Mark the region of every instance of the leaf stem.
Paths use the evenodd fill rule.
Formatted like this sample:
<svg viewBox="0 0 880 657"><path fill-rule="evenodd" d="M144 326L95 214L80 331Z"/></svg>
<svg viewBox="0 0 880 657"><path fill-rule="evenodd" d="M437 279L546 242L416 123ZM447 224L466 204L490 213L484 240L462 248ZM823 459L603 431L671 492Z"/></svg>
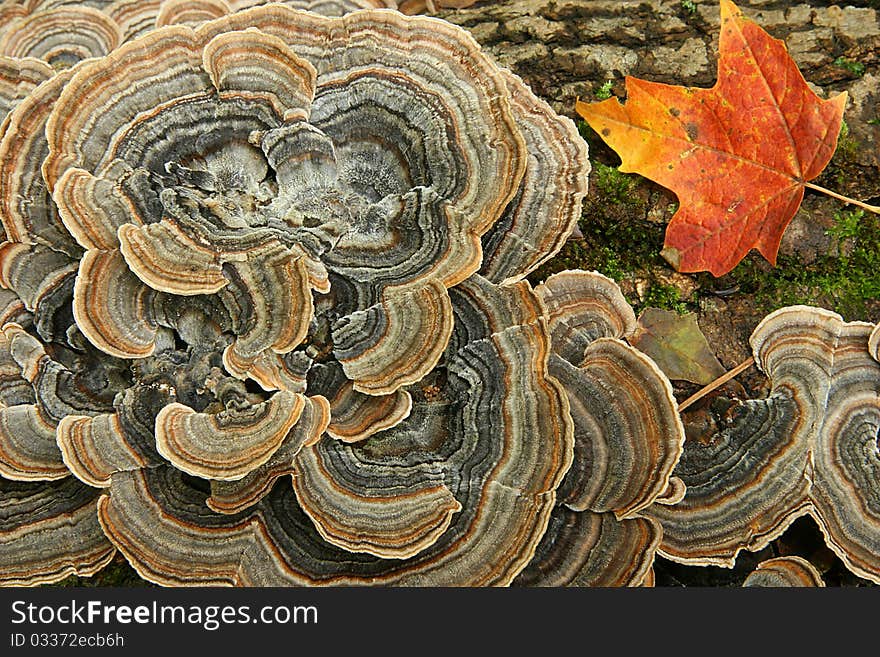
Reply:
<svg viewBox="0 0 880 657"><path fill-rule="evenodd" d="M750 357L726 373L705 386L694 394L677 406L680 413L708 394L728 381L744 371L754 364L754 358Z"/></svg>
<svg viewBox="0 0 880 657"><path fill-rule="evenodd" d="M850 204L852 204L876 214L880 214L880 207L872 205L847 197L825 188L805 181L804 186Z"/></svg>

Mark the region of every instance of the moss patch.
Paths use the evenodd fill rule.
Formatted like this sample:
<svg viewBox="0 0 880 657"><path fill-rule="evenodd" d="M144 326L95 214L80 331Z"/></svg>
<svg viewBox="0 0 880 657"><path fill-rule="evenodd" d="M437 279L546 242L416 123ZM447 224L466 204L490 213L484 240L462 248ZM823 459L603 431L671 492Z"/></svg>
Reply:
<svg viewBox="0 0 880 657"><path fill-rule="evenodd" d="M863 63L851 60L844 57L839 57L833 61L834 65L847 71L851 74L857 77L860 77L864 75L866 69Z"/></svg>
<svg viewBox="0 0 880 657"><path fill-rule="evenodd" d="M612 94L613 81L608 80L602 84L594 89L594 95L596 99L600 100L604 100L610 98Z"/></svg>
<svg viewBox="0 0 880 657"><path fill-rule="evenodd" d="M768 312L776 308L797 304L819 305L834 310L848 320L872 319L876 321L880 315L880 240L876 239L880 228L880 216L869 214L861 210L845 210L835 214L835 224L828 232L837 243L838 255L824 255L811 264L804 264L798 256L780 256L775 269L756 255L751 255L726 276L712 283L705 282L719 290L724 287L755 296L757 302Z"/></svg>

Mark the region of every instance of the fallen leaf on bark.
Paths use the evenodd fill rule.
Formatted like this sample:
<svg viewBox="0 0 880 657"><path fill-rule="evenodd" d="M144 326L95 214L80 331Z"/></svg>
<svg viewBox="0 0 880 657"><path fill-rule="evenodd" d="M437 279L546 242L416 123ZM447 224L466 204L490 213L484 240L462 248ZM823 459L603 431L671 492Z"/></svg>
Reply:
<svg viewBox="0 0 880 657"><path fill-rule="evenodd" d="M835 151L846 99L846 92L824 101L811 90L781 41L771 37L755 23L745 18L731 1L721 0L718 80L711 89L680 87L626 77L627 101L623 105L615 97L598 103L577 103L577 111L622 158L621 172L636 172L674 191L681 204L667 228L663 256L682 272L709 271L717 277L729 271L754 247L774 265L782 234L802 202L806 182L818 177Z"/></svg>
<svg viewBox="0 0 880 657"><path fill-rule="evenodd" d="M701 385L706 385L725 373L725 369L715 356L697 323L695 314L691 313L680 315L676 312L653 308L648 308L638 317L638 329L628 340L630 344L652 358L669 379L689 381Z"/></svg>

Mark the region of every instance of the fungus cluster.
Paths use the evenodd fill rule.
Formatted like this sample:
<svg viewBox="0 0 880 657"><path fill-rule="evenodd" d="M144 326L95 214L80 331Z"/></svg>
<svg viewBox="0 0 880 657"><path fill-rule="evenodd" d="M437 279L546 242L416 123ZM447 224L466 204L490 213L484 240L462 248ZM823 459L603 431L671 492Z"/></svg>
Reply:
<svg viewBox="0 0 880 657"><path fill-rule="evenodd" d="M341 14L357 2L291 3L246 9L221 2L175 2L151 5L155 18L149 30L119 3L73 8L116 21L115 40L89 50L71 42L8 53L7 115L0 147L0 208L6 240L0 246L0 279L6 304L0 350L0 465L4 526L18 541L0 561L4 583L39 583L96 571L119 549L143 577L164 584L278 584L367 583L468 585L580 582L639 584L648 578L660 527L638 513L665 492L683 438L668 383L650 361L618 340L631 328L632 313L613 283L596 274L573 273L533 290L523 278L558 251L579 218L589 168L586 147L572 122L556 115L515 76L494 64L465 32L442 21L385 10ZM591 418L581 385L616 411ZM40 7L16 5L20 20L45 27ZM619 379L639 386L601 395L600 388ZM29 546L39 540L58 549L40 558ZM636 478L624 485L611 481L618 471Z"/></svg>
<svg viewBox="0 0 880 657"><path fill-rule="evenodd" d="M266 0L85 0L4 0L0 5L0 55L12 57L32 57L44 60L56 68L64 68L86 58L104 56L120 44L156 28L171 25L194 25L257 6L271 4ZM340 16L357 10L388 8L407 14L431 12L444 7L462 8L472 4L477 0L282 0L282 4L294 9L313 12L327 16Z"/></svg>
<svg viewBox="0 0 880 657"><path fill-rule="evenodd" d="M415 13L470 1L294 0L275 5L245 0L30 2L0 4L0 355L0 585L34 585L99 571L119 551L145 579L165 585L389 584L394 585L652 585L655 554L691 563L732 564L739 549L759 549L805 512L817 517L832 547L853 571L880 581L880 511L876 438L880 419L880 329L800 306L767 317L752 337L757 360L774 383L769 399L729 403L707 439L688 442L670 382L653 360L626 342L638 332L635 315L615 283L597 272L563 271L534 288L524 278L557 253L579 220L589 171L587 148L571 120L558 116L513 73L497 66L464 30ZM762 564L749 583L822 582L796 561Z"/></svg>
<svg viewBox="0 0 880 657"><path fill-rule="evenodd" d="M532 585L559 585L616 586L640 584L648 577L662 533L659 523L641 514L649 505L675 502L677 483L670 477L683 447L684 432L669 381L652 360L622 340L636 331L636 317L615 283L600 274L572 271L554 275L536 289L547 313L551 342L549 372L565 389L574 428L574 460L557 494L557 505L535 558L517 582Z"/></svg>
<svg viewBox="0 0 880 657"><path fill-rule="evenodd" d="M756 362L771 380L771 390L767 398L743 401L718 398L709 412L702 434L688 441L674 474L687 485L683 499L674 506L654 506L648 513L664 526L661 552L682 563L732 566L740 550L759 550L781 534L797 518L808 513L818 522L828 545L853 573L880 582L880 377L877 327L864 322L844 322L839 315L816 307L795 306L774 311L761 322L750 338Z"/></svg>

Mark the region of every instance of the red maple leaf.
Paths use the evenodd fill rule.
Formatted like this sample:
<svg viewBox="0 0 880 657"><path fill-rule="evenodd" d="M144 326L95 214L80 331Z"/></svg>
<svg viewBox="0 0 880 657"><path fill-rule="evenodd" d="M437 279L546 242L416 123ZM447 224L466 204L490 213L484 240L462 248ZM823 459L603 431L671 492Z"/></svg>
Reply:
<svg viewBox="0 0 880 657"><path fill-rule="evenodd" d="M774 265L782 234L802 202L806 182L820 175L835 151L846 99L846 92L827 100L820 99L808 86L782 41L772 38L728 0L721 0L718 80L711 89L687 88L626 77L627 100L624 105L614 98L593 104L578 102L577 111L622 158L621 172L636 172L674 191L681 205L667 227L663 255L680 271L690 272L707 270L717 277L731 270L754 247Z"/></svg>

